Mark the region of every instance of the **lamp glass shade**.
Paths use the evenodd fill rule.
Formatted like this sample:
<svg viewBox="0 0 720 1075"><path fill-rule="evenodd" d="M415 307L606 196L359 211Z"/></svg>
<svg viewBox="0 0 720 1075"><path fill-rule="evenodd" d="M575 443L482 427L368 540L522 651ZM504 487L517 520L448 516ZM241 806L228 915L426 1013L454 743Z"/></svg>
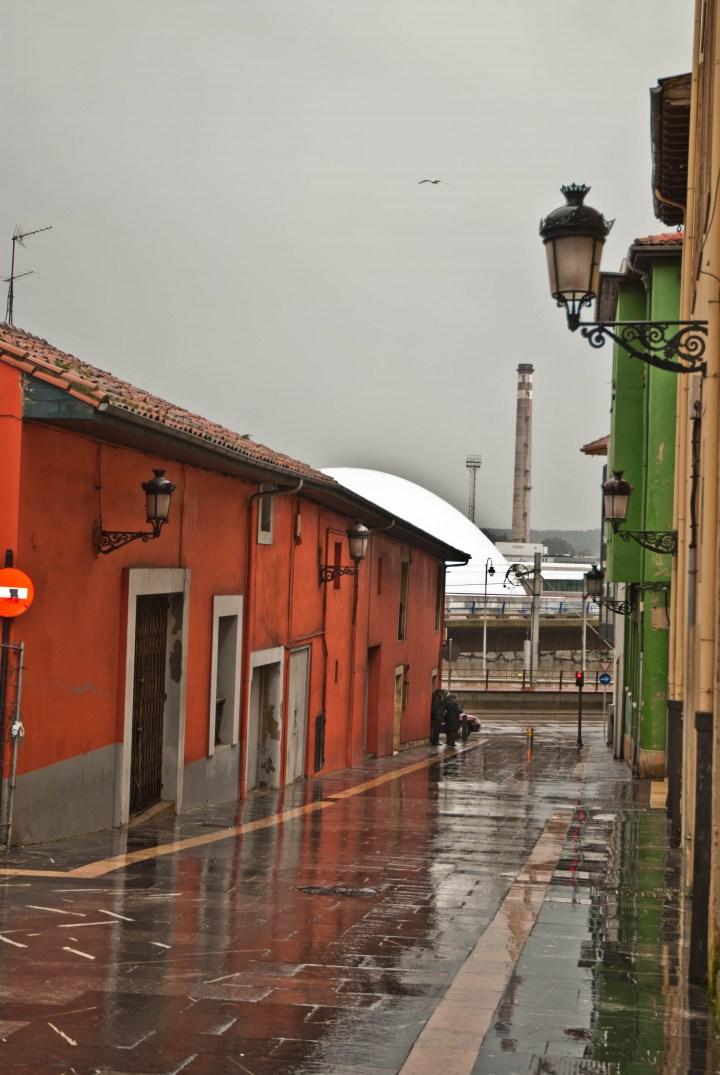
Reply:
<svg viewBox="0 0 720 1075"><path fill-rule="evenodd" d="M366 556L370 532L367 527L361 523L357 523L347 532L350 549L350 555L353 561L357 564L363 560Z"/></svg>
<svg viewBox="0 0 720 1075"><path fill-rule="evenodd" d="M603 484L604 513L605 519L613 524L624 522L627 516L629 497L633 487L622 476L622 472L618 471Z"/></svg>
<svg viewBox="0 0 720 1075"><path fill-rule="evenodd" d="M591 235L569 234L550 239L546 243L546 248L551 295L556 299L561 297L570 302L580 300L588 301L595 297L599 289L600 265L604 240L599 240Z"/></svg>
<svg viewBox="0 0 720 1075"><path fill-rule="evenodd" d="M594 564L590 571L587 572L584 577L585 583L585 592L588 597L598 597L602 595L604 576L603 572Z"/></svg>
<svg viewBox="0 0 720 1075"><path fill-rule="evenodd" d="M146 496L146 514L147 522L154 525L166 523L169 517L172 495L175 490L175 485L166 478L164 470L155 469L153 478L147 482L141 484Z"/></svg>
<svg viewBox="0 0 720 1075"><path fill-rule="evenodd" d="M558 305L565 307L570 328L574 331L579 327L581 307L590 305L599 290L601 256L606 238L612 226L612 221L606 220L600 212L583 203L590 187L573 183L561 188L566 203L552 211L540 224L540 234L546 248L551 293Z"/></svg>

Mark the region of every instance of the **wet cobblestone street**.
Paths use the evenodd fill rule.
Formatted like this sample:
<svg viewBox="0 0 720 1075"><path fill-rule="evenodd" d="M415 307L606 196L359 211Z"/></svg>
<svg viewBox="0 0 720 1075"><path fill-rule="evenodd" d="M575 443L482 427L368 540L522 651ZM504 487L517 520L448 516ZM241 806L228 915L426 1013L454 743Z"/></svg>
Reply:
<svg viewBox="0 0 720 1075"><path fill-rule="evenodd" d="M665 812L648 806L648 788L631 784L624 765L610 759L598 725L588 727L584 756L578 762L572 726L540 725L531 751L521 727L492 724L458 753L425 747L288 789L284 796L261 792L243 803L176 818L167 816L117 832L10 853L0 876L0 1071L120 1075L286 1075L385 1075L429 1073L491 1075L582 1075L707 1074L718 1070L713 1030L702 992L689 990L683 976L677 852L668 851Z"/></svg>

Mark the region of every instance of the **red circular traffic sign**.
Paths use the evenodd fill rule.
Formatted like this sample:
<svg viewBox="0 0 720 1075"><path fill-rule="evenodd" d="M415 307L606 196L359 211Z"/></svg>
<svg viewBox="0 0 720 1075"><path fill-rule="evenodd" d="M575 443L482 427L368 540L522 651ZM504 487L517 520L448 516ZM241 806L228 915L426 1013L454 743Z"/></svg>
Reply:
<svg viewBox="0 0 720 1075"><path fill-rule="evenodd" d="M34 586L28 575L18 569L10 567L0 568L0 617L17 617L28 610L34 600Z"/></svg>

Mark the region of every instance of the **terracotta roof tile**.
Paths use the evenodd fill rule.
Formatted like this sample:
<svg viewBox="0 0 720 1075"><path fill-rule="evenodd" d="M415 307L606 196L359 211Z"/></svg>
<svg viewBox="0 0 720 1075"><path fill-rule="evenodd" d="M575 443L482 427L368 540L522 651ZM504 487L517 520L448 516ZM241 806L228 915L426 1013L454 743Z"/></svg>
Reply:
<svg viewBox="0 0 720 1075"><path fill-rule="evenodd" d="M595 456L605 456L608 454L609 434L581 446L580 450L583 454Z"/></svg>
<svg viewBox="0 0 720 1075"><path fill-rule="evenodd" d="M51 345L46 341L13 326L0 323L0 353L3 358L42 380L63 388L70 394L98 409L109 405L158 423L170 431L176 431L235 454L251 463L287 472L291 476L310 478L326 485L336 485L335 480L302 462L275 451L244 436L160 398Z"/></svg>
<svg viewBox="0 0 720 1075"><path fill-rule="evenodd" d="M683 231L678 232L674 232L664 233L636 238L632 245L656 246L682 245L683 237Z"/></svg>

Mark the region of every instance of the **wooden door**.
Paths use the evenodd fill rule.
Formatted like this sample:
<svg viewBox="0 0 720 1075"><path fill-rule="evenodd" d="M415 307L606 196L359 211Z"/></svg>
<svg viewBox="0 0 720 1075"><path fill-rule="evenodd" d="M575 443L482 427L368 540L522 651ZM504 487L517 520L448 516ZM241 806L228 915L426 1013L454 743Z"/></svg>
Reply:
<svg viewBox="0 0 720 1075"><path fill-rule="evenodd" d="M290 783L305 776L305 761L310 655L310 649L306 647L291 652L289 671L288 732L286 782Z"/></svg>
<svg viewBox="0 0 720 1075"><path fill-rule="evenodd" d="M131 766L130 813L137 813L161 799L162 787L162 767L163 723L166 693L165 688L168 598L164 594L137 597L136 617Z"/></svg>

